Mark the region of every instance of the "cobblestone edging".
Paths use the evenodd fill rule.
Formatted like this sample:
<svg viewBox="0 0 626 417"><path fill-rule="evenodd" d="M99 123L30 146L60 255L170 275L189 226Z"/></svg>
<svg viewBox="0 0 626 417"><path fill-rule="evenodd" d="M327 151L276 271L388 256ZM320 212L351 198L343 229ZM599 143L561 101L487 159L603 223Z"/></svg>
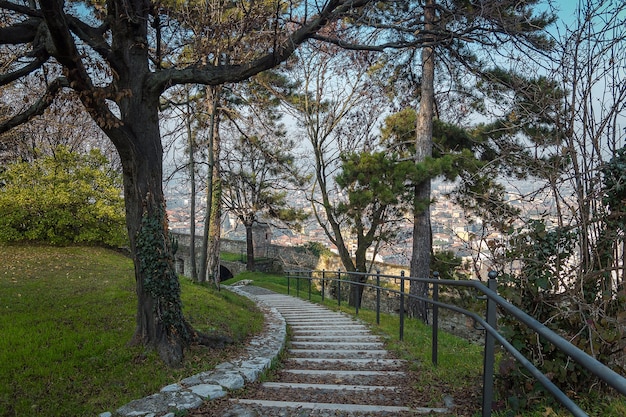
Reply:
<svg viewBox="0 0 626 417"><path fill-rule="evenodd" d="M220 398L226 395L228 390L234 390L242 388L246 383L255 381L261 374L271 366L274 360L284 348L286 339L286 323L281 314L275 309L265 304L252 294L234 286L223 286L222 288L232 291L240 295L248 297L255 301L266 317L266 328L262 334L253 338L246 349L247 353L239 359L217 365L213 370L202 372L184 379L178 383L165 386L160 392L141 399L135 400L121 407L114 412L102 412L98 417L175 417L175 411L186 410L196 408L209 400Z"/></svg>

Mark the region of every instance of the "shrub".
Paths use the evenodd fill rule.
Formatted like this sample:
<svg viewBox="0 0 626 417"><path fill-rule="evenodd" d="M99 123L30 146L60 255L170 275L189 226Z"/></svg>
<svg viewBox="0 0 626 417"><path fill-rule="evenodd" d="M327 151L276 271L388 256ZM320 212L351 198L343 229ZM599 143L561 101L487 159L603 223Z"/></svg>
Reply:
<svg viewBox="0 0 626 417"><path fill-rule="evenodd" d="M102 244L112 246L120 246L126 243L125 219L121 182L121 175L109 168L110 164L98 149L86 154L71 153L66 147L61 146L55 149L54 156L43 156L32 162L19 162L8 165L4 171L0 172L0 242L35 241L45 242L56 245L64 245L75 243Z"/></svg>

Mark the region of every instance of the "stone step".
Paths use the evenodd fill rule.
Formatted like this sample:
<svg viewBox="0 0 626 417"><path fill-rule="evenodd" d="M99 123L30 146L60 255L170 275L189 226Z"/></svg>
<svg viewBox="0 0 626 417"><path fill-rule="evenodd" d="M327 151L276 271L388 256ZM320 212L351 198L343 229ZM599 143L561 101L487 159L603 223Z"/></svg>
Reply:
<svg viewBox="0 0 626 417"><path fill-rule="evenodd" d="M260 386L258 391L257 391L246 399L257 399L275 401L292 401L322 403L348 404L377 405L405 406L403 395L399 391L382 389L374 390L356 390L334 389L296 388L268 388Z"/></svg>
<svg viewBox="0 0 626 417"><path fill-rule="evenodd" d="M400 368L404 365L403 361L395 359L365 358L292 358L285 359L288 366L295 365L294 367L301 368L306 367L312 369L327 369L372 370L396 370Z"/></svg>
<svg viewBox="0 0 626 417"><path fill-rule="evenodd" d="M309 336L298 334L300 335L295 335L290 339L293 341L300 341L304 342L311 341L313 342L318 341L321 343L328 342L332 342L353 341L353 340L360 341L378 341L381 339L374 335L363 334L347 335L313 335Z"/></svg>
<svg viewBox="0 0 626 417"><path fill-rule="evenodd" d="M294 322L286 322L292 328L296 328L316 330L324 329L331 330L341 330L345 329L358 330L364 330L369 333L370 331L368 327L362 324L354 322L348 323L337 322L329 321L321 321L317 322L304 323Z"/></svg>
<svg viewBox="0 0 626 417"><path fill-rule="evenodd" d="M398 371L383 371L367 373L363 373L356 371L326 370L314 370L306 369L305 372L290 372L292 369L286 369L279 372L276 382L286 382L310 384L328 384L351 385L388 386L406 386L406 374Z"/></svg>
<svg viewBox="0 0 626 417"><path fill-rule="evenodd" d="M342 348L354 350L367 349L379 349L384 346L382 342L374 342L354 341L350 342L330 341L308 341L292 340L289 345L295 348L301 349L314 348L332 348Z"/></svg>
<svg viewBox="0 0 626 417"><path fill-rule="evenodd" d="M317 330L324 329L334 330L339 328L342 329L358 330L358 329L370 331L366 326L352 322L350 323L321 322L315 323L299 323L295 322L289 323L288 321L289 326L293 328L302 329L302 330L307 329Z"/></svg>
<svg viewBox="0 0 626 417"><path fill-rule="evenodd" d="M310 315L330 317L340 317L353 319L352 316L339 312L330 311L326 309L320 308L317 309L313 308L294 308L276 307L283 315L288 316L305 315L309 314Z"/></svg>
<svg viewBox="0 0 626 417"><path fill-rule="evenodd" d="M288 349L289 354L299 358L303 357L314 358L347 358L345 359L354 358L384 358L389 353L385 350L377 349L362 349L358 350L350 349Z"/></svg>
<svg viewBox="0 0 626 417"><path fill-rule="evenodd" d="M285 319L290 326L331 326L361 326L363 325L355 321L339 319L321 318L313 320L303 320L295 318L291 318L285 317Z"/></svg>
<svg viewBox="0 0 626 417"><path fill-rule="evenodd" d="M370 335L369 331L366 329L348 329L344 330L322 329L315 330L311 329L292 329L293 335L304 336L335 336L335 337L343 335L347 336L362 335Z"/></svg>
<svg viewBox="0 0 626 417"><path fill-rule="evenodd" d="M287 389L305 389L337 391L370 391L385 390L394 391L398 389L396 386L386 386L380 385L376 386L368 385L357 385L335 384L326 384L304 383L276 382L266 382L262 384L262 388Z"/></svg>
<svg viewBox="0 0 626 417"><path fill-rule="evenodd" d="M282 315L286 318L335 318L340 317L346 319L355 320L351 317L346 315L330 312L323 310L306 310L302 309L298 310L288 310L280 308L279 310Z"/></svg>
<svg viewBox="0 0 626 417"><path fill-rule="evenodd" d="M279 308L278 311L286 318L306 318L310 319L315 318L323 318L327 319L340 317L344 319L352 319L351 317L322 310L287 310Z"/></svg>
<svg viewBox="0 0 626 417"><path fill-rule="evenodd" d="M362 327L367 328L363 323L351 320L337 319L315 320L305 320L301 322L299 319L292 319L286 321L289 323L304 325L309 325L313 326L318 325L332 325L336 323L343 325L353 325Z"/></svg>
<svg viewBox="0 0 626 417"><path fill-rule="evenodd" d="M275 381L285 383L304 383L327 384L352 385L377 386L406 386L406 373L399 371L372 371L334 370L286 369L279 372Z"/></svg>
<svg viewBox="0 0 626 417"><path fill-rule="evenodd" d="M352 376L356 377L361 376L376 376L383 377L404 376L406 372L400 371L382 371L360 370L346 370L336 369L322 370L300 369L286 369L281 371L283 373L297 374L317 376L326 376L330 375L335 376Z"/></svg>
<svg viewBox="0 0 626 417"><path fill-rule="evenodd" d="M240 399L233 399L232 401L242 404L257 405L263 407L284 409L289 408L309 410L332 411L350 413L362 413L368 416L374 416L376 412L387 416L392 413L401 413L406 412L419 414L440 413L445 413L450 410L443 408L430 408L426 407L414 408L394 406L372 405L350 404L321 403L305 402L274 401L268 400Z"/></svg>

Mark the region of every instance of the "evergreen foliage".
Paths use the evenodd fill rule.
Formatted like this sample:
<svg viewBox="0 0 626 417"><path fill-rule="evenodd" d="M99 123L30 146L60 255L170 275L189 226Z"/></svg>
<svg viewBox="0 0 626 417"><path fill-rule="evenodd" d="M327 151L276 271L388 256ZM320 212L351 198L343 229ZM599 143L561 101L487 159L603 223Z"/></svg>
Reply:
<svg viewBox="0 0 626 417"><path fill-rule="evenodd" d="M108 168L108 162L99 150L95 149L88 154L72 153L67 147L59 146L52 156L44 156L36 159L32 162L20 162L9 164L4 171L0 173L0 242L32 241L49 243L55 245L65 245L75 243L100 244L116 247L127 244L127 235L125 230L124 209L120 175Z"/></svg>

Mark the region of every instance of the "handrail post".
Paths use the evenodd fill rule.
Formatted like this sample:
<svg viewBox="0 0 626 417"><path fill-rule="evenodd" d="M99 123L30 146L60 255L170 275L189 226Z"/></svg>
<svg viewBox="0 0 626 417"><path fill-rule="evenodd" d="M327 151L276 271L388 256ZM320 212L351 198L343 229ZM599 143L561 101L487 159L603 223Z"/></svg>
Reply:
<svg viewBox="0 0 626 417"><path fill-rule="evenodd" d="M438 363L438 305L433 303L432 332L432 362L435 367ZM433 283L433 301L438 302L439 300L439 287L437 283ZM433 271L433 279L438 280L440 275L438 271Z"/></svg>
<svg viewBox="0 0 626 417"><path fill-rule="evenodd" d="M401 270L400 287L400 309L399 313L400 317L400 323L399 340L403 342L404 330L404 300L405 294L404 296L405 290L405 272Z"/></svg>
<svg viewBox="0 0 626 417"><path fill-rule="evenodd" d="M303 272L299 272L298 277L296 283L296 295L299 299L300 286L300 282L301 274Z"/></svg>
<svg viewBox="0 0 626 417"><path fill-rule="evenodd" d="M312 295L312 271L309 271L308 274L308 300L311 301Z"/></svg>
<svg viewBox="0 0 626 417"><path fill-rule="evenodd" d="M495 338L486 330L485 339L484 360L483 383L483 394L482 417L490 417L492 408L493 398L493 385L494 375L495 353L494 344L495 346ZM496 302L488 296L487 298L486 317L487 324L495 329L497 325ZM488 279L487 283L490 290L497 291L497 283L496 279L498 274L495 270L488 273Z"/></svg>
<svg viewBox="0 0 626 417"><path fill-rule="evenodd" d="M291 275L289 271L287 274L287 287L288 295L290 295L290 277Z"/></svg>
<svg viewBox="0 0 626 417"><path fill-rule="evenodd" d="M340 308L341 304L341 271L339 268L337 271L337 294L338 305Z"/></svg>
<svg viewBox="0 0 626 417"><path fill-rule="evenodd" d="M361 299L360 294L361 296L361 279L360 281L361 276L357 276L355 280L351 279L352 284L350 285L355 287L354 288L354 292L355 316L359 317L358 316Z"/></svg>
<svg viewBox="0 0 626 417"><path fill-rule="evenodd" d="M325 269L323 269L322 272L322 278L321 289L322 293L321 297L323 303L325 299Z"/></svg>
<svg viewBox="0 0 626 417"><path fill-rule="evenodd" d="M377 270L376 273L376 322L378 326L380 323L380 298L381 294L380 281L380 270Z"/></svg>

